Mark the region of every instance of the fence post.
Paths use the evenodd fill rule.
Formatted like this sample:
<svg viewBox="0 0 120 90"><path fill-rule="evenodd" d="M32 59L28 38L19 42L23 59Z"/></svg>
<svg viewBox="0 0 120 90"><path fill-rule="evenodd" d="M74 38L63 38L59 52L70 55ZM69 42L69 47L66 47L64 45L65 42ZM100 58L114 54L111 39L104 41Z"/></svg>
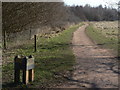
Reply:
<svg viewBox="0 0 120 90"><path fill-rule="evenodd" d="M37 46L36 35L34 35L34 49L35 53L37 50Z"/></svg>
<svg viewBox="0 0 120 90"><path fill-rule="evenodd" d="M6 49L6 32L7 31L3 30L3 34L4 38L3 36L4 44L4 49Z"/></svg>

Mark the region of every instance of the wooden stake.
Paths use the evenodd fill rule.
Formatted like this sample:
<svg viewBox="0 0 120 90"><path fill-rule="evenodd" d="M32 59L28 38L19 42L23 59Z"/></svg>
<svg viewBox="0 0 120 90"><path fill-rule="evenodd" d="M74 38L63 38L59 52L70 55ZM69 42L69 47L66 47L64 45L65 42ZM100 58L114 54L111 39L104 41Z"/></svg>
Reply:
<svg viewBox="0 0 120 90"><path fill-rule="evenodd" d="M36 35L34 35L34 49L35 53L37 50L37 46L36 39Z"/></svg>
<svg viewBox="0 0 120 90"><path fill-rule="evenodd" d="M4 29L3 33L4 37L4 49L8 49L6 47L6 31Z"/></svg>

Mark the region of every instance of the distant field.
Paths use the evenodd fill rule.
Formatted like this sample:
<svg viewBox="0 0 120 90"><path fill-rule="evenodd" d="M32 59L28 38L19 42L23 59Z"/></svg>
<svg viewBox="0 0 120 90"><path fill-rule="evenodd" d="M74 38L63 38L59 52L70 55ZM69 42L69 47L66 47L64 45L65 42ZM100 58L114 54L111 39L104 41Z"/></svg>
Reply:
<svg viewBox="0 0 120 90"><path fill-rule="evenodd" d="M94 23L94 27L98 29L100 29L101 34L102 34L107 37L112 38L117 40L118 38L118 33L119 35L118 30L118 21L113 21L115 22L98 22Z"/></svg>
<svg viewBox="0 0 120 90"><path fill-rule="evenodd" d="M88 35L96 44L101 45L101 47L112 49L115 51L118 51L118 34L119 36L118 29L118 21L112 21L114 22L110 21L105 21L103 22L90 22L90 25L88 26L86 31Z"/></svg>

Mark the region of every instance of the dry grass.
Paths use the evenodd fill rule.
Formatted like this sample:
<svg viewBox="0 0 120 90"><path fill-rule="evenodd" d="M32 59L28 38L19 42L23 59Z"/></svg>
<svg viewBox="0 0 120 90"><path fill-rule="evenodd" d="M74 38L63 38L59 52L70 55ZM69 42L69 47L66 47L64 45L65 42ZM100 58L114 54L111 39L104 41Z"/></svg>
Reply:
<svg viewBox="0 0 120 90"><path fill-rule="evenodd" d="M91 22L89 28L88 26L87 31L88 37L89 35L91 39L96 42L96 44L100 45L100 46L105 48L112 49L114 50L115 54L118 54L118 44L119 46L118 41L118 34L119 36L118 29L118 21L112 21L114 22L110 21L104 21L102 22Z"/></svg>
<svg viewBox="0 0 120 90"><path fill-rule="evenodd" d="M98 29L101 33L102 34L107 37L111 38L112 39L116 39L117 41L118 37L118 33L119 35L118 30L118 21L110 21L112 22L108 21L110 22L105 21L103 22L92 22L95 28L97 28L97 31Z"/></svg>

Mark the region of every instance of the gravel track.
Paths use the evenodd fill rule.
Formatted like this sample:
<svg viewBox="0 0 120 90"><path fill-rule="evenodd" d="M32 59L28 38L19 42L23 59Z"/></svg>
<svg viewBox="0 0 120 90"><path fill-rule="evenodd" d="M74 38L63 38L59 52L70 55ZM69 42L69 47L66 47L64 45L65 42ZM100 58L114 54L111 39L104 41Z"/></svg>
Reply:
<svg viewBox="0 0 120 90"><path fill-rule="evenodd" d="M89 88L118 88L118 74L119 76L118 67L118 61L112 53L107 49L103 49L101 48L97 45L92 42L86 34L85 32L85 28L89 25L87 24L85 24L76 31L74 33L72 42L73 46L73 50L74 54L76 57L76 65L74 66L74 70L72 76L70 77L68 77L68 82L61 86L59 87L64 88L80 88L84 87Z"/></svg>

